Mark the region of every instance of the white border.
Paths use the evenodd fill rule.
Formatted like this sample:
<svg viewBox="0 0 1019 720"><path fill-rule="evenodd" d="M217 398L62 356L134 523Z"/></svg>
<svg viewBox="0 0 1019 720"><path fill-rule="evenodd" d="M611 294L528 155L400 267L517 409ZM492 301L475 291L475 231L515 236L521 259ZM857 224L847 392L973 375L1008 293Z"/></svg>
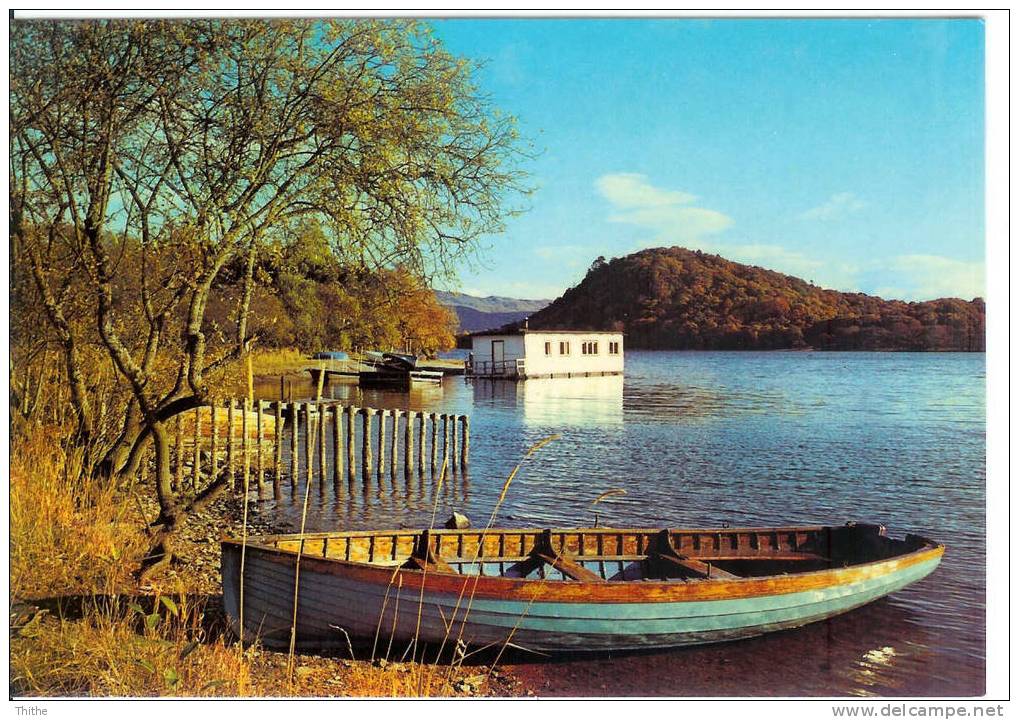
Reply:
<svg viewBox="0 0 1019 720"><path fill-rule="evenodd" d="M93 17L302 16L537 17L930 17L984 17L986 24L986 170L987 364L987 698L1002 699L1010 696L1011 599L1009 578L1016 545L1009 532L1010 518L1009 410L1002 398L1013 399L1008 375L1011 368L1009 253L1010 90L1011 84L1009 46L1011 20L1007 11L952 7L907 9L839 10L801 8L778 10L712 8L678 12L672 8L645 11L608 9L582 10L489 10L424 7L422 3L405 3L406 9L373 8L353 9L320 8L296 10L263 9L244 11L221 9L198 10L106 8L86 9L26 9L14 11L15 18ZM696 717L721 709L751 717L813 718L832 717L831 705L852 703L849 698L820 701L777 702L762 700L683 700L667 710ZM342 709L316 702L289 701L286 710L276 701L234 701L222 708L212 701L190 701L189 710L240 712L275 718L280 711L314 717L354 711L380 712L385 707L371 701L346 700ZM48 702L44 700L8 703L48 708L48 717L99 711L110 717L135 717L140 709L133 702L100 700ZM527 713L552 714L567 710L562 705L545 702L525 708L506 702L481 701L485 707L462 707L462 712L482 712L494 718ZM181 701L147 702L143 712L150 718L178 718ZM395 710L429 716L450 713L446 704L413 700L415 707ZM642 703L633 709L642 712L659 712L658 704L669 700L657 700L650 704ZM584 709L605 708L609 713L622 708L612 705L595 706L592 700L583 700ZM904 701L882 699L877 702L915 706L923 703L914 698ZM0 451L9 455L7 435L0 437ZM967 699L944 704L972 707L973 701ZM802 658L786 658L792 672ZM6 520L8 507L1 509Z"/></svg>

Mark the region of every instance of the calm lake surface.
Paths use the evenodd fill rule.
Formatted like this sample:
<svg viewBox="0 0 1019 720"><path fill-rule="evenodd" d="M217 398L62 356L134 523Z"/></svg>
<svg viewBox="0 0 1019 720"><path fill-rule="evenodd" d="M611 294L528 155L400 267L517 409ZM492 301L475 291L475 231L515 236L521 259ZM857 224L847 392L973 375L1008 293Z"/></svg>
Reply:
<svg viewBox="0 0 1019 720"><path fill-rule="evenodd" d="M675 651L529 662L514 658L511 669L540 695L860 695L976 695L984 693L985 653L985 363L984 354L627 352L625 377L534 380L519 383L446 379L441 386L408 393L364 391L355 385L333 384L326 394L356 405L471 415L470 473L453 476L438 492L437 525L457 509L483 528L509 473L534 443L554 433L561 436L524 462L499 513L495 526L569 526L593 524L592 500L609 489L627 491L597 504L603 525L667 527L735 525L840 524L851 520L884 523L892 535L914 532L948 544L942 565L931 577L886 599L833 620L748 641ZM431 519L436 484L429 474L406 480L400 477L334 488L327 482L311 492L307 530L427 526ZM260 499L257 510L283 528L298 530L304 492L284 492L282 500ZM260 386L262 397L277 398L278 383ZM313 395L311 384L295 389L295 398Z"/></svg>

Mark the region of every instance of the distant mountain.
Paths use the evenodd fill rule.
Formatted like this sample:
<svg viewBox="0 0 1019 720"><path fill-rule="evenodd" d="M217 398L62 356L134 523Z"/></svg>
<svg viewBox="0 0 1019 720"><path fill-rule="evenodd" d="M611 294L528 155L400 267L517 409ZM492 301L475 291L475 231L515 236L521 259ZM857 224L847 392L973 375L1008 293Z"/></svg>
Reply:
<svg viewBox="0 0 1019 720"><path fill-rule="evenodd" d="M803 280L766 269L735 263L714 255L677 247L649 249L607 262L596 262L581 283L529 318L530 329L592 329L625 331L628 347L654 349L775 349L949 351L983 351L985 347L985 308L983 300L940 299L926 302L906 302L823 289Z"/></svg>
<svg viewBox="0 0 1019 720"><path fill-rule="evenodd" d="M549 304L549 300L528 300L494 296L478 297L461 293L435 291L436 296L441 304L451 307L456 313L459 319L461 332L473 332L495 328L510 323L520 321Z"/></svg>

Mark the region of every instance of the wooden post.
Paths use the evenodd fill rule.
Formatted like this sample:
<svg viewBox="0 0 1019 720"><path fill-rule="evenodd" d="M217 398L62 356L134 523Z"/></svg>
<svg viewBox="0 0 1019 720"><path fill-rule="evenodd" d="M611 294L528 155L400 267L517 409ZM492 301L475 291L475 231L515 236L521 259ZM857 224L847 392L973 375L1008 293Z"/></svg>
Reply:
<svg viewBox="0 0 1019 720"><path fill-rule="evenodd" d="M461 416L462 426L462 440L460 448L460 460L461 468L466 470L469 463L469 457L470 425L469 416L465 415Z"/></svg>
<svg viewBox="0 0 1019 720"><path fill-rule="evenodd" d="M292 431L290 441L290 482L292 490L297 486L299 470L298 460L299 454L298 436L300 421L300 403L291 403Z"/></svg>
<svg viewBox="0 0 1019 720"><path fill-rule="evenodd" d="M252 358L250 352L246 356L247 378L248 394L248 398L249 407L253 404L254 400L253 383L253 375Z"/></svg>
<svg viewBox="0 0 1019 720"><path fill-rule="evenodd" d="M417 464L420 473L424 473L424 457L425 435L425 425L427 417L427 413L422 412L419 413L420 421L418 428Z"/></svg>
<svg viewBox="0 0 1019 720"><path fill-rule="evenodd" d="M281 385L281 399L275 403L275 423L274 474L273 484L274 490L274 495L278 496L280 490L282 466L283 418L282 384Z"/></svg>
<svg viewBox="0 0 1019 720"><path fill-rule="evenodd" d="M356 433L355 424L355 419L357 412L357 408L353 406L347 406L347 433L346 437L347 449L347 463L348 481L352 482L355 477L355 437Z"/></svg>
<svg viewBox="0 0 1019 720"><path fill-rule="evenodd" d="M235 400L230 398L227 402L227 422L228 426L227 439L227 458L230 487L231 491L235 491L235 449L234 438L235 434L234 430L235 420Z"/></svg>
<svg viewBox="0 0 1019 720"><path fill-rule="evenodd" d="M458 467L457 444L457 426L458 416L454 414L449 416L450 426L450 456L449 463L452 470L455 471Z"/></svg>
<svg viewBox="0 0 1019 720"><path fill-rule="evenodd" d="M414 469L414 421L417 413L411 410L406 413L406 419L404 437L405 469L404 473L405 477L410 477Z"/></svg>
<svg viewBox="0 0 1019 720"><path fill-rule="evenodd" d="M244 398L242 405L242 420L241 427L242 431L241 450L243 457L243 489L246 495L248 491L250 482L250 463L249 440L249 426L250 402L248 398Z"/></svg>
<svg viewBox="0 0 1019 720"><path fill-rule="evenodd" d="M316 402L320 402L322 397L324 380L325 380L326 370L325 362L320 363L316 394ZM321 424L321 417L320 422Z"/></svg>
<svg viewBox="0 0 1019 720"><path fill-rule="evenodd" d="M377 449L378 460L377 473L378 480L382 478L384 474L385 462L385 446L386 424L386 419L388 411L384 409L378 410L379 420L379 425Z"/></svg>
<svg viewBox="0 0 1019 720"><path fill-rule="evenodd" d="M200 454L201 448L201 412L201 408L199 407L194 410L194 446L193 457L192 480L192 490L196 492L199 485L200 477L201 458Z"/></svg>
<svg viewBox="0 0 1019 720"><path fill-rule="evenodd" d="M263 439L263 416L264 400L257 400L256 432L257 436L256 447L256 466L257 470L256 483L260 494L264 480Z"/></svg>
<svg viewBox="0 0 1019 720"><path fill-rule="evenodd" d="M312 403L309 402L304 405L305 410L306 430L305 446L306 460L306 482L310 484L312 482L314 461L313 444L314 433L311 413Z"/></svg>
<svg viewBox="0 0 1019 720"><path fill-rule="evenodd" d="M334 461L333 472L334 486L338 486L342 483L343 469L343 464L341 448L341 428L342 408L338 405L333 406L333 418L334 422L333 429L333 447Z"/></svg>
<svg viewBox="0 0 1019 720"><path fill-rule="evenodd" d="M183 413L178 413L176 417L176 437L175 441L176 461L174 491L178 490L183 484Z"/></svg>
<svg viewBox="0 0 1019 720"><path fill-rule="evenodd" d="M321 491L325 486L326 468L326 442L328 411L329 407L318 402L317 407L319 420L318 437L319 463L319 485Z"/></svg>
<svg viewBox="0 0 1019 720"><path fill-rule="evenodd" d="M395 480L397 472L399 445L398 443L400 418L401 412L398 408L392 411L392 433L391 442L390 465L390 478Z"/></svg>
<svg viewBox="0 0 1019 720"><path fill-rule="evenodd" d="M210 440L211 464L210 469L210 478L213 483L217 479L218 467L218 460L217 456L218 450L218 429L217 422L218 408L214 401L210 406L210 418L211 426L210 431L211 435Z"/></svg>
<svg viewBox="0 0 1019 720"><path fill-rule="evenodd" d="M434 477L437 469L437 442L438 416L434 412L429 415L431 422L431 437L430 460L431 473Z"/></svg>
<svg viewBox="0 0 1019 720"><path fill-rule="evenodd" d="M442 432L443 436L442 443L442 458L441 467L448 467L449 453L449 437L448 433L449 415L445 413L441 415L442 423Z"/></svg>
<svg viewBox="0 0 1019 720"><path fill-rule="evenodd" d="M362 480L367 483L370 479L373 466L371 444L372 418L374 411L372 408L362 408L361 411L363 418L362 449Z"/></svg>
<svg viewBox="0 0 1019 720"><path fill-rule="evenodd" d="M279 380L279 400L281 401L285 400L285 377L281 373Z"/></svg>

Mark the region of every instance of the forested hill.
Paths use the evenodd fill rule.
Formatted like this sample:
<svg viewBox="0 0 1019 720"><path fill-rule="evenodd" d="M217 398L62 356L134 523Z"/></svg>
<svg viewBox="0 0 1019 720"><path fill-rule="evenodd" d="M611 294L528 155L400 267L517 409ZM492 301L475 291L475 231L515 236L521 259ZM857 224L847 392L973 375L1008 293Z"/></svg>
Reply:
<svg viewBox="0 0 1019 720"><path fill-rule="evenodd" d="M715 255L675 247L649 249L608 262L597 259L582 282L528 320L531 329L575 328L625 331L628 347L651 349L814 349L823 350L984 351L985 304L983 300L940 299L926 302L906 302L823 289L797 278L761 268L734 263Z"/></svg>

